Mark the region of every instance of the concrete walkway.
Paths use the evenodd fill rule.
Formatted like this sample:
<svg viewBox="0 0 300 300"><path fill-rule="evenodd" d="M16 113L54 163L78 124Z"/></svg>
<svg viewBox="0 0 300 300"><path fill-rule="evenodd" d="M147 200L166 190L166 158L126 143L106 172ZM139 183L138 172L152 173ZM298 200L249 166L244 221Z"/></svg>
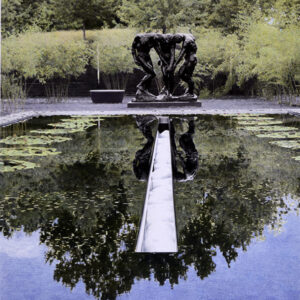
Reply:
<svg viewBox="0 0 300 300"><path fill-rule="evenodd" d="M65 101L60 103L47 103L46 99L28 99L23 110L12 113L0 113L0 126L4 126L13 123L28 119L28 118L40 116L65 115L93 115L97 114L108 115L126 115L149 114L157 115L170 114L180 114L184 115L195 114L233 114L248 113L271 114L285 114L289 113L300 114L300 107L292 107L285 105L278 105L277 103L256 98L244 98L214 99L202 100L202 108L189 107L181 108L138 109L127 108L127 104L133 97L126 96L121 104L93 104L90 98L69 98Z"/></svg>

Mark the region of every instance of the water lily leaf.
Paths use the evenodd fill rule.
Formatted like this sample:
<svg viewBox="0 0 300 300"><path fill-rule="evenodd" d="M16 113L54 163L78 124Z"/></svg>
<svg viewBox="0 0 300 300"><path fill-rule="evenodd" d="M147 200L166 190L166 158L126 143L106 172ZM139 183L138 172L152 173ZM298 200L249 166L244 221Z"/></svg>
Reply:
<svg viewBox="0 0 300 300"><path fill-rule="evenodd" d="M295 132L296 131L292 132L279 132L269 133L257 134L256 136L260 138L264 138L281 139L300 139L300 133L299 131Z"/></svg>
<svg viewBox="0 0 300 300"><path fill-rule="evenodd" d="M250 131L257 131L264 132L269 131L273 132L284 131L294 131L299 129L294 127L276 126L247 126L245 127L244 127L239 128L245 130Z"/></svg>
<svg viewBox="0 0 300 300"><path fill-rule="evenodd" d="M300 141L294 140L281 140L277 141L271 141L268 143L275 145L285 148L287 148L295 150L300 149Z"/></svg>
<svg viewBox="0 0 300 300"><path fill-rule="evenodd" d="M61 153L62 152L58 152L55 148L34 147L33 147L24 147L19 149L17 148L0 148L0 156L10 156L23 157L38 156L42 156L57 155Z"/></svg>
<svg viewBox="0 0 300 300"><path fill-rule="evenodd" d="M88 116L71 116L72 119L85 120L95 120L93 121L100 120L104 120L104 118L105 116L90 115ZM65 120L63 121L69 120L71 119L62 119L62 121Z"/></svg>
<svg viewBox="0 0 300 300"><path fill-rule="evenodd" d="M99 120L104 120L106 118L112 118L110 117L117 118L124 117L124 115L72 115L69 117L76 118L92 118L98 120L99 117L101 119Z"/></svg>
<svg viewBox="0 0 300 300"><path fill-rule="evenodd" d="M83 131L88 128L96 125L95 123L89 122L79 122L69 123L65 122L67 123L52 123L47 125L56 128L73 129L79 129Z"/></svg>
<svg viewBox="0 0 300 300"><path fill-rule="evenodd" d="M261 121L274 120L274 118L270 117L263 117L252 115L254 116L249 115L249 116L244 115L241 115L233 117L238 120L252 120Z"/></svg>
<svg viewBox="0 0 300 300"><path fill-rule="evenodd" d="M71 138L67 137L43 135L41 136L29 136L25 135L27 136L9 136L2 140L0 140L0 144L1 143L9 145L48 145L54 143L59 143L72 140Z"/></svg>
<svg viewBox="0 0 300 300"><path fill-rule="evenodd" d="M54 128L52 129L42 129L34 130L30 131L30 133L35 134L55 135L60 134L68 134L77 133L83 131L81 128L73 129L57 128L59 129Z"/></svg>
<svg viewBox="0 0 300 300"><path fill-rule="evenodd" d="M244 121L244 120L242 121L238 121L238 125L243 125L248 126L246 125L255 126L262 126L275 125L279 125L284 123L282 121L272 120L267 120L263 121L259 120L250 120Z"/></svg>
<svg viewBox="0 0 300 300"><path fill-rule="evenodd" d="M1 161L0 162L0 173L13 172L17 170L21 170L32 169L38 166L36 163L24 161L16 160L3 160Z"/></svg>
<svg viewBox="0 0 300 300"><path fill-rule="evenodd" d="M254 113L231 113L227 114L225 113L220 115L224 115L236 117L265 117L267 116L266 114L256 113L258 114Z"/></svg>

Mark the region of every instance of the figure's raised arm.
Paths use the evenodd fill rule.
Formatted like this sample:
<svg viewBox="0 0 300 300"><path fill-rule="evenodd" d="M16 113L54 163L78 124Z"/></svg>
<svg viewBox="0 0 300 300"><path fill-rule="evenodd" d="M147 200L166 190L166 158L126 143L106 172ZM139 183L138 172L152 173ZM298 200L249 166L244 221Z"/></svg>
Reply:
<svg viewBox="0 0 300 300"><path fill-rule="evenodd" d="M176 45L173 45L170 52L171 52L170 63L169 62L168 70L169 72L175 69L176 65L174 62L175 62L175 49Z"/></svg>
<svg viewBox="0 0 300 300"><path fill-rule="evenodd" d="M154 48L159 57L159 58L164 65L167 65L167 63L163 56L162 57L162 52L159 42L156 42L154 46Z"/></svg>

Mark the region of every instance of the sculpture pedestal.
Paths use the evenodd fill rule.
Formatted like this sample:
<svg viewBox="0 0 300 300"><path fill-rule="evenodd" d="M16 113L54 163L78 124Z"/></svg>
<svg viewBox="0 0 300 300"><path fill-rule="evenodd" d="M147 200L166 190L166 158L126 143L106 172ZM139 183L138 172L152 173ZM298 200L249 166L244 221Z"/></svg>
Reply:
<svg viewBox="0 0 300 300"><path fill-rule="evenodd" d="M127 105L128 108L164 108L183 107L201 107L202 105L201 101L173 101L171 102L165 101L141 102L136 102L130 101Z"/></svg>

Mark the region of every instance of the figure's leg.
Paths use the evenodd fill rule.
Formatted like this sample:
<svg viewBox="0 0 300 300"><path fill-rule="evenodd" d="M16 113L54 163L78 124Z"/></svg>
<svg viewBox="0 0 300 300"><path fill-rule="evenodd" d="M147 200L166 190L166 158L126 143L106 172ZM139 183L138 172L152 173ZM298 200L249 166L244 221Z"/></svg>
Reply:
<svg viewBox="0 0 300 300"><path fill-rule="evenodd" d="M163 81L164 85L161 91L160 90L160 94L166 94L168 90L168 79L166 71L166 67L163 65L162 64L161 69L163 77Z"/></svg>
<svg viewBox="0 0 300 300"><path fill-rule="evenodd" d="M194 81L193 81L191 76L190 75L187 79L188 87L188 94L189 94L193 95L194 93Z"/></svg>
<svg viewBox="0 0 300 300"><path fill-rule="evenodd" d="M174 72L170 72L169 75L169 89L171 95L174 91L175 83L174 75Z"/></svg>
<svg viewBox="0 0 300 300"><path fill-rule="evenodd" d="M180 79L187 83L188 85L187 93L193 95L194 93L194 81L192 80L192 76L195 66L195 64L190 62L183 65L180 74L179 72L180 78Z"/></svg>
<svg viewBox="0 0 300 300"><path fill-rule="evenodd" d="M197 61L196 60L192 60L188 65L187 76L188 74L188 84L189 90L188 88L188 93L192 95L194 94L194 87L195 85L193 80L192 77Z"/></svg>
<svg viewBox="0 0 300 300"><path fill-rule="evenodd" d="M148 91L150 87L151 83L151 82L155 77L155 73L153 72L154 73L149 73L145 75L137 86L138 89L144 91Z"/></svg>
<svg viewBox="0 0 300 300"><path fill-rule="evenodd" d="M151 58L150 57L146 59L144 57L145 63L142 61L140 61L140 65L146 74L142 79L138 85L137 84L137 89L141 90L142 91L148 91L149 87L150 89L151 82L155 77L156 75L153 69Z"/></svg>
<svg viewBox="0 0 300 300"><path fill-rule="evenodd" d="M187 64L185 62L180 68L178 74L180 79L185 82L188 83L186 73Z"/></svg>

